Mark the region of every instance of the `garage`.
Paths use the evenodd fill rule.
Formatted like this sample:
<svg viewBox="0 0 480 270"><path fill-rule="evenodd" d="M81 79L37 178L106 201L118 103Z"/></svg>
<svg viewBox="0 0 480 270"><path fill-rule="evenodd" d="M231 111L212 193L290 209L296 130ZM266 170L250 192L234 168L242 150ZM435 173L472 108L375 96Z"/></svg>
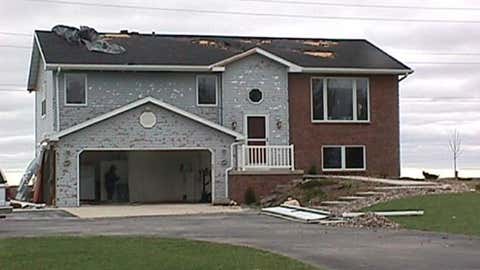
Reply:
<svg viewBox="0 0 480 270"><path fill-rule="evenodd" d="M180 150L105 150L86 150L79 154L79 194L80 204L110 204L133 203L207 203L212 201L212 185L213 181L212 166L213 159L212 154L208 149Z"/></svg>

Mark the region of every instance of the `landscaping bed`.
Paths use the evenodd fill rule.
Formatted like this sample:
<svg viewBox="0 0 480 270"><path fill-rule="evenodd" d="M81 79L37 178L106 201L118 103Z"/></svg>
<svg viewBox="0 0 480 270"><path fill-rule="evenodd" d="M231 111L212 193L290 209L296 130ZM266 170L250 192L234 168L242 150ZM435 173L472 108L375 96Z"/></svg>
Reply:
<svg viewBox="0 0 480 270"><path fill-rule="evenodd" d="M185 269L209 269L236 269L240 270L255 269L318 269L301 262L282 256L271 253L250 248L196 241L167 239L148 237L44 237L40 238L19 238L1 239L0 244L0 261L2 270L31 269L46 269L50 270L61 269L113 269L117 270L126 269Z"/></svg>

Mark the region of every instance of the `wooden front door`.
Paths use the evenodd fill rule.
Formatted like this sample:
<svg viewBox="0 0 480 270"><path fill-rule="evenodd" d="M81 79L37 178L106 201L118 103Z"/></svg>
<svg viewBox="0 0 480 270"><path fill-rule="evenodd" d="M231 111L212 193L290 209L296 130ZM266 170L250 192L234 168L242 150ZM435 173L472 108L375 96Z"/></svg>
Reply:
<svg viewBox="0 0 480 270"><path fill-rule="evenodd" d="M249 145L253 145L262 146L266 145L268 140L267 131L267 117L265 116L248 116L246 117L247 123L246 127L247 143Z"/></svg>

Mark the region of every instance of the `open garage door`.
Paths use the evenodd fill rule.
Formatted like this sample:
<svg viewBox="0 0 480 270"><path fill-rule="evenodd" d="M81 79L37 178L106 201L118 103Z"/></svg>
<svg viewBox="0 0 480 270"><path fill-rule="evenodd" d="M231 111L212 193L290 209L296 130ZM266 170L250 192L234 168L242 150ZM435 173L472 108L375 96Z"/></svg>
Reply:
<svg viewBox="0 0 480 270"><path fill-rule="evenodd" d="M81 204L122 203L181 203L211 202L212 192L212 156L209 150L157 150L105 151L89 150L81 153L80 158L80 170L79 174L80 200Z"/></svg>

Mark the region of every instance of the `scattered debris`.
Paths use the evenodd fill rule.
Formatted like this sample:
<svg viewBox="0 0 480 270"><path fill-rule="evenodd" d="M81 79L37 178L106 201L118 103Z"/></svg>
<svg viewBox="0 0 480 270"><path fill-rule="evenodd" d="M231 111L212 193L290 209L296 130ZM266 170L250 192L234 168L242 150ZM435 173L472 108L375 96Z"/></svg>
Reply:
<svg viewBox="0 0 480 270"><path fill-rule="evenodd" d="M303 41L303 44L316 47L322 47L327 48L336 45L338 45L338 42L323 40L307 40Z"/></svg>
<svg viewBox="0 0 480 270"><path fill-rule="evenodd" d="M322 58L333 58L335 57L335 53L330 51L303 51L303 54L312 56Z"/></svg>
<svg viewBox="0 0 480 270"><path fill-rule="evenodd" d="M282 204L285 205L296 206L300 206L300 204L298 200L294 199L291 197L290 197Z"/></svg>
<svg viewBox="0 0 480 270"><path fill-rule="evenodd" d="M307 223L317 223L321 220L330 217L327 215L301 209L294 208L282 206L277 207L271 207L262 209L261 213L264 214L289 220Z"/></svg>
<svg viewBox="0 0 480 270"><path fill-rule="evenodd" d="M366 213L366 214L346 220L346 222L329 224L325 224L327 225L339 227L365 228L376 229L398 229L400 226L386 217L377 215L373 213Z"/></svg>
<svg viewBox="0 0 480 270"><path fill-rule="evenodd" d="M41 209L46 207L46 204L43 203L41 204L27 202L15 200L11 200L10 203L10 205L14 208L21 208L23 209L28 208L37 209Z"/></svg>
<svg viewBox="0 0 480 270"><path fill-rule="evenodd" d="M80 26L80 29L74 27L62 25L58 25L52 28L52 30L58 36L62 37L68 42L72 44L82 44L86 46L89 51L99 52L103 53L112 54L120 54L125 53L126 49L120 45L111 43L106 40L103 35L100 35L95 29L85 26Z"/></svg>
<svg viewBox="0 0 480 270"><path fill-rule="evenodd" d="M15 198L19 201L28 201L28 186L33 176L37 175L43 160L44 154L48 147L48 143L44 142L37 148L37 154L35 158L29 163L25 172L20 181Z"/></svg>
<svg viewBox="0 0 480 270"><path fill-rule="evenodd" d="M396 216L419 216L424 215L424 211L422 210L412 210L410 211L380 211L370 212L372 213L379 216L389 217ZM365 215L369 212L346 212L342 214L342 217L349 218L359 217L360 216Z"/></svg>
<svg viewBox="0 0 480 270"><path fill-rule="evenodd" d="M437 180L439 177L439 175L431 174L425 171L422 171L422 173L425 178L425 179L430 180Z"/></svg>

